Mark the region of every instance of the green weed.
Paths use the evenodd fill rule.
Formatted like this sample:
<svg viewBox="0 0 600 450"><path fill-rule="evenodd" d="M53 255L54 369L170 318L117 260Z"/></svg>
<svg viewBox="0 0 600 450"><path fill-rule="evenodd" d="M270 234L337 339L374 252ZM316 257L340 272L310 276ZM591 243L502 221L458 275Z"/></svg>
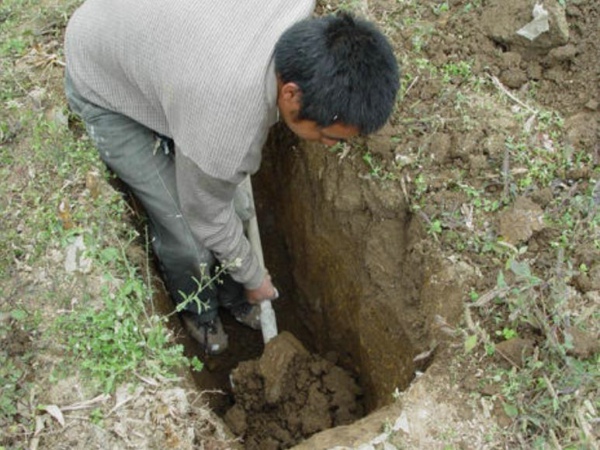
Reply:
<svg viewBox="0 0 600 450"><path fill-rule="evenodd" d="M22 401L28 390L31 383L27 379L30 362L33 356L31 350L22 342L13 348L4 346L0 350L0 427L8 426L18 412L17 406L18 402ZM39 315L25 310L18 305L5 312L0 312L1 319L0 326L0 342L6 343L16 338L25 341L27 335L35 331L40 321Z"/></svg>
<svg viewBox="0 0 600 450"><path fill-rule="evenodd" d="M182 291L178 291L184 300L177 304L174 313L184 311L190 304L194 304L199 312L203 311L208 307L207 303L201 300L200 294L207 289L213 288L214 286L222 283L221 277L231 269L240 266L241 261L237 260L226 264L216 266L214 272L212 275L208 272L206 264L201 264L200 271L200 279L192 277L196 285L196 291L188 294Z"/></svg>
<svg viewBox="0 0 600 450"><path fill-rule="evenodd" d="M369 169L369 177L376 180L383 181L388 181L395 180L396 176L391 172L385 169L381 162L379 162L377 158L373 156L371 152L367 151L363 155L362 159L367 165Z"/></svg>
<svg viewBox="0 0 600 450"><path fill-rule="evenodd" d="M84 276L76 284L80 290L75 294L65 288L66 281L75 280L76 275L65 274L61 264L48 268L47 279L52 280L46 293L36 293L37 305L55 310L65 307L56 320L53 314L44 318L44 329L35 336L40 343L48 341L62 344L66 355L64 363L50 378L56 380L78 369L86 374L91 384L109 392L123 380L131 380L137 375L172 377L178 368L191 366L199 370L202 365L197 359L189 360L183 356L183 348L175 344L164 317L157 317L151 310L153 292L147 275L129 263L125 252L136 236L130 232L130 211L122 196L108 188L94 195L86 185L86 177L91 171L109 177L89 140L81 135L82 126L69 119L62 92L51 92L53 80L45 79L52 71L19 68L13 63L40 40L59 37L73 8L80 2L70 0L57 6L40 6L37 1L7 0L0 5L0 100L4 106L0 115L0 174L4 181L0 186L0 208L3 212L2 239L0 243L0 275L7 280L20 276L22 270L37 272L51 263L50 255L64 255L68 246L78 237L83 237L86 249L82 255L90 259L95 276L102 278L102 287L92 286ZM15 398L27 396L28 386L23 380L28 356L11 357L0 351L0 405L4 418L14 414ZM25 300L19 299L11 307L11 321L39 320L38 315L24 309ZM30 94L35 88L40 96L32 109Z"/></svg>
<svg viewBox="0 0 600 450"><path fill-rule="evenodd" d="M593 438L585 431L592 417L585 414L596 410L600 404L588 404L590 399L597 398L600 375L599 355L586 359L578 359L568 352L573 347L569 339L573 319L565 293L565 280L569 274L567 268L562 267L560 255L555 277L543 279L536 275L529 262L510 257L506 264L507 276L503 271L499 272L494 298L494 310L503 309L507 314L503 321L506 325L496 332L497 336L507 340L532 331L543 336L542 342L532 356L526 359L522 366L515 365L509 370L500 369L494 377L502 384L502 395L505 414L514 419L514 429L532 438L521 437L521 444L538 448L548 444L570 445L574 448L586 448ZM479 340L472 335L465 342L465 348L471 352ZM486 353L491 356L489 349L490 339L482 339L486 344ZM488 309L487 316L493 312Z"/></svg>
<svg viewBox="0 0 600 450"><path fill-rule="evenodd" d="M96 252L90 251L87 256L100 265L111 269L105 271L101 292L102 304L96 306L88 295L70 314L61 317L56 324L59 328L68 332L66 342L69 352L75 359L76 364L107 392L112 391L116 384L133 377L135 373L153 376L159 375L169 377L174 369L189 365L189 361L183 356L183 348L179 345L174 345L164 318L145 314L153 293L137 270L128 263L124 248L112 248L108 247ZM115 279L111 273L118 273L123 278Z"/></svg>
<svg viewBox="0 0 600 450"><path fill-rule="evenodd" d="M466 81L471 78L472 74L472 63L465 61L458 61L445 64L441 69L442 76L442 80L447 83L457 80L462 82Z"/></svg>
<svg viewBox="0 0 600 450"><path fill-rule="evenodd" d="M450 7L448 1L442 1L441 3L433 5L432 8L433 12L437 15L441 15L441 14L449 11Z"/></svg>

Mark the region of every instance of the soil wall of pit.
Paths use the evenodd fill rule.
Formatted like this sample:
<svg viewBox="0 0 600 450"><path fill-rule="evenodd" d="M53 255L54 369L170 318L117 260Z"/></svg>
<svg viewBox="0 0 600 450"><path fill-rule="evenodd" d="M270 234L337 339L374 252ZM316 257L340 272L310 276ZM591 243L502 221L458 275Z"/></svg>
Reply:
<svg viewBox="0 0 600 450"><path fill-rule="evenodd" d="M334 355L338 364L357 373L364 391L367 410L372 410L390 402L395 389L404 389L412 379L418 363L413 362L414 356L432 348L441 338L435 327L437 315L452 325L460 319L464 284L475 272L465 264L453 264L440 256L416 217L410 214L403 192L395 182L370 179L360 153L351 153L342 158L319 144L299 144L286 130L276 129L271 135L263 156L262 168L255 180L257 204L267 267L284 294L280 304L275 304L281 329L290 330L299 337L310 335L310 342L304 343L323 355ZM298 329L300 320L309 331ZM288 317L297 318L292 324L285 321ZM295 314L285 313L291 308L295 309Z"/></svg>

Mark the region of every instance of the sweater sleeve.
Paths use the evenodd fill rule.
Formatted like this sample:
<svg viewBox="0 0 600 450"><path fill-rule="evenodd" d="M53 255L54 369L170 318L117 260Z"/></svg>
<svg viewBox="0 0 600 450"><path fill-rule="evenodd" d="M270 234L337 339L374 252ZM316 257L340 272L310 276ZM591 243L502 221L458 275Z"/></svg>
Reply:
<svg viewBox="0 0 600 450"><path fill-rule="evenodd" d="M229 272L234 279L249 289L254 289L260 286L266 273L259 262L243 232L242 222L235 212L233 200L237 184L219 179L207 175L191 160L180 152L176 152L176 173L178 194L183 214L188 222L194 237L200 244L212 251L216 258L224 265L237 261L241 263L236 267L230 267Z"/></svg>

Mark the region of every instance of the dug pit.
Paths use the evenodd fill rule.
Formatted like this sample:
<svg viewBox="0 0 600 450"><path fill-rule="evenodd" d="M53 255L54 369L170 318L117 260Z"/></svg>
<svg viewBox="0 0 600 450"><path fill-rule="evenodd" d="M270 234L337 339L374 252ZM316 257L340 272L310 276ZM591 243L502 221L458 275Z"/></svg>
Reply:
<svg viewBox="0 0 600 450"><path fill-rule="evenodd" d="M417 358L421 354L433 355L437 340L436 323L456 323L461 315L463 287L475 274L466 264L449 264L443 260L427 235L409 212L400 188L363 177L364 166L356 155L339 156L325 150L322 146L300 145L283 129L275 129L264 152L262 168L253 181L266 264L282 294L274 304L281 334L264 348L260 333L249 331L222 314L231 347L226 355L205 359L207 369L196 376L200 390L217 389L231 395L212 394L212 405L236 434L242 437L246 448L288 448L315 433L331 427L347 424L393 401L393 392L407 388L417 370L425 370L432 358Z"/></svg>

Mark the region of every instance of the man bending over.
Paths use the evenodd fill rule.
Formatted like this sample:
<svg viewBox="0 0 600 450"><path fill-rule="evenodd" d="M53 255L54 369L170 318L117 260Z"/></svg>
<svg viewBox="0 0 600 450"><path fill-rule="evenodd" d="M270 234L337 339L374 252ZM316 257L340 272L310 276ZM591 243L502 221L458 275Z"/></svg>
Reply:
<svg viewBox="0 0 600 450"><path fill-rule="evenodd" d="M65 47L67 65L65 87L71 109L81 117L103 161L128 187L147 211L153 248L173 302L185 305L181 316L192 335L210 355L224 351L229 343L218 315L219 305L229 310L237 320L258 330L260 326L258 303L277 296L269 274L260 264L244 234L242 221L252 217L252 200L238 187L246 177L259 170L262 149L270 127L280 119L299 137L330 146L355 136L369 134L384 125L392 111L399 84L399 70L388 40L371 23L346 15L310 18L315 2L307 0L238 1L226 0L86 0L73 16L67 27ZM228 269L221 283L213 283L200 291L198 281L213 273L217 265Z"/></svg>

